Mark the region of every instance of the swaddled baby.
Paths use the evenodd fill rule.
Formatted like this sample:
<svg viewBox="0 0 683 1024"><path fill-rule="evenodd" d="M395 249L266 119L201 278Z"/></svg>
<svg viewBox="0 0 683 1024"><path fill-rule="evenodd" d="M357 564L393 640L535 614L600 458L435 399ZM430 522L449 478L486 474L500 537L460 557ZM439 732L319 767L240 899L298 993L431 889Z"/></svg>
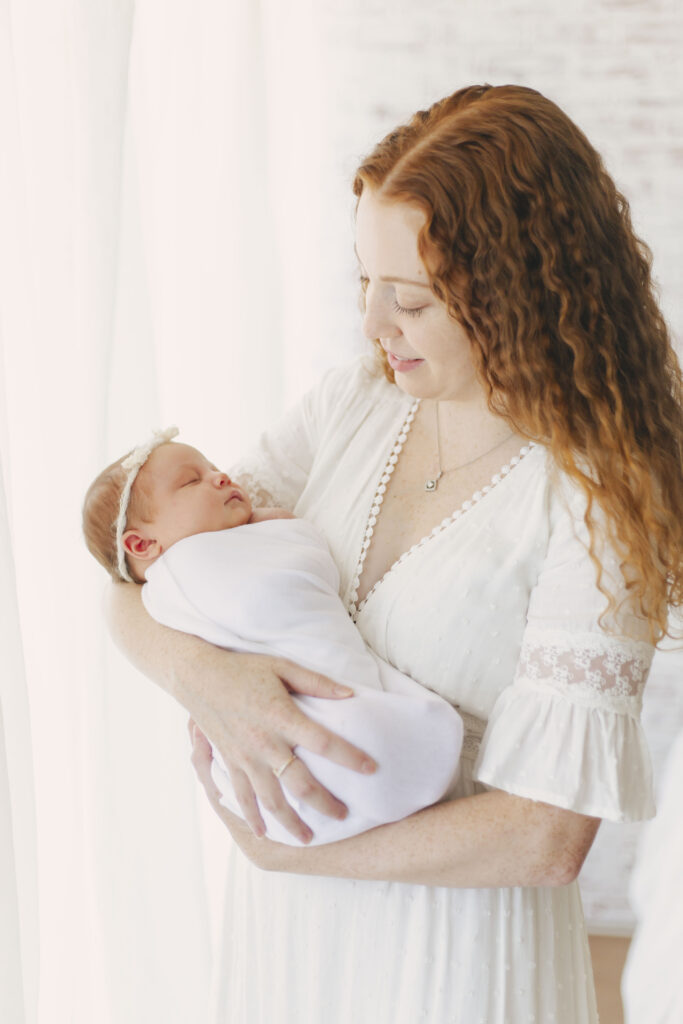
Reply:
<svg viewBox="0 0 683 1024"><path fill-rule="evenodd" d="M323 536L313 525L281 509L253 509L247 493L193 447L171 441L178 431L171 427L103 471L88 490L83 509L83 527L88 548L116 580L143 583L142 597L149 614L159 622L234 651L280 656L353 688L354 696L341 701L293 694L302 712L373 756L379 768L366 777L297 746L280 770L286 798L315 834L311 844L332 842L406 816L443 798L456 780L462 740L462 720L452 706L372 654L339 599L339 575ZM303 803L286 791L286 767L298 756L322 785L349 807L345 820L332 819ZM228 810L242 816L224 763L215 748L212 774ZM293 845L298 843L269 812L259 807L270 838Z"/></svg>

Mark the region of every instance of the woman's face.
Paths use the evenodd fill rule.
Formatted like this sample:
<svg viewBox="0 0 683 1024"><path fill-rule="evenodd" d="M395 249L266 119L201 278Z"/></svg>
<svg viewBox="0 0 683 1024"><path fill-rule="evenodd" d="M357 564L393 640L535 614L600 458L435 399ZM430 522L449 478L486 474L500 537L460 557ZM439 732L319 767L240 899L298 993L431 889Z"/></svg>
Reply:
<svg viewBox="0 0 683 1024"><path fill-rule="evenodd" d="M482 397L482 389L475 373L470 343L462 327L450 317L445 306L430 289L428 273L418 251L418 234L426 219L420 208L404 203L380 200L374 191L366 187L361 195L357 212L356 248L361 267L362 280L366 283L364 330L367 337L380 340L393 370L398 387L416 397L443 400L465 400Z"/></svg>

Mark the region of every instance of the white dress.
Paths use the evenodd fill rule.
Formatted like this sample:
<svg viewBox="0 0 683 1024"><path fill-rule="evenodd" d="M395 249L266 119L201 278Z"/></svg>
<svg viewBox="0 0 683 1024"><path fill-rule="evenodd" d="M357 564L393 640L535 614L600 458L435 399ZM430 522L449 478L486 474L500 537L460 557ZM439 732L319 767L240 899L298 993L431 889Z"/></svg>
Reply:
<svg viewBox="0 0 683 1024"><path fill-rule="evenodd" d="M644 621L623 613L612 635L597 623L606 601L596 587L594 567L582 542L583 498L551 466L546 451L539 446L495 477L491 487L397 563L358 610L357 626L375 653L458 707L466 725L460 775L452 797L462 797L495 788L615 821L638 820L654 814L650 763L639 721L641 694L652 656ZM230 851L224 942L215 991L215 1021L226 1024L592 1024L597 1021L590 960L577 883L562 887L468 889L267 873L252 867L237 848ZM354 578L372 499L413 400L358 362L328 374L286 419L262 438L256 452L233 472L259 495L313 521L324 534L340 571L342 598L351 606ZM617 574L614 558L605 557L608 580Z"/></svg>

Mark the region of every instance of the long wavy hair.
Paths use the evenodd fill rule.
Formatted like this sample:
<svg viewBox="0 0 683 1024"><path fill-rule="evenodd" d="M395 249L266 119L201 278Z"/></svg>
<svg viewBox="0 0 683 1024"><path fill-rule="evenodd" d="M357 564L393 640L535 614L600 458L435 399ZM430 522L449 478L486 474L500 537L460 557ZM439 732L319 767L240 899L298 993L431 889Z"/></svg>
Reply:
<svg viewBox="0 0 683 1024"><path fill-rule="evenodd" d="M517 432L548 447L557 465L582 487L587 499L586 522L598 585L608 600L607 611L615 609L615 598L602 584L603 569L596 554L596 507L601 510L609 538L617 552L634 609L648 620L653 642L668 634L667 609L683 604L683 420L681 371L652 286L650 249L633 234L628 205L585 136L555 104L529 87L484 85L465 88L431 106L385 137L359 167L353 187L357 198L369 186L380 198L418 206L427 218L417 240L433 291L469 336L477 371L492 411L505 418ZM395 379L380 344L376 344L387 378Z"/></svg>

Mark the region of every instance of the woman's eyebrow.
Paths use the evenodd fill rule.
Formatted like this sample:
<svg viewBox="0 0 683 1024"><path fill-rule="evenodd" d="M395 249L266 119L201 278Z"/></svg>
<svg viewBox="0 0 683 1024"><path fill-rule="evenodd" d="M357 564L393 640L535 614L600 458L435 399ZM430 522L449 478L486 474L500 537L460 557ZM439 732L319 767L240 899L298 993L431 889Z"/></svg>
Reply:
<svg viewBox="0 0 683 1024"><path fill-rule="evenodd" d="M429 284L426 282L422 282L401 277L387 276L382 276L378 279L383 282L392 283L400 283L422 288L430 288Z"/></svg>
<svg viewBox="0 0 683 1024"><path fill-rule="evenodd" d="M400 283L422 288L430 288L429 283L410 279L398 276L380 276L379 280L385 283ZM358 253L356 246L354 244L354 251L363 275L367 276L366 272Z"/></svg>

